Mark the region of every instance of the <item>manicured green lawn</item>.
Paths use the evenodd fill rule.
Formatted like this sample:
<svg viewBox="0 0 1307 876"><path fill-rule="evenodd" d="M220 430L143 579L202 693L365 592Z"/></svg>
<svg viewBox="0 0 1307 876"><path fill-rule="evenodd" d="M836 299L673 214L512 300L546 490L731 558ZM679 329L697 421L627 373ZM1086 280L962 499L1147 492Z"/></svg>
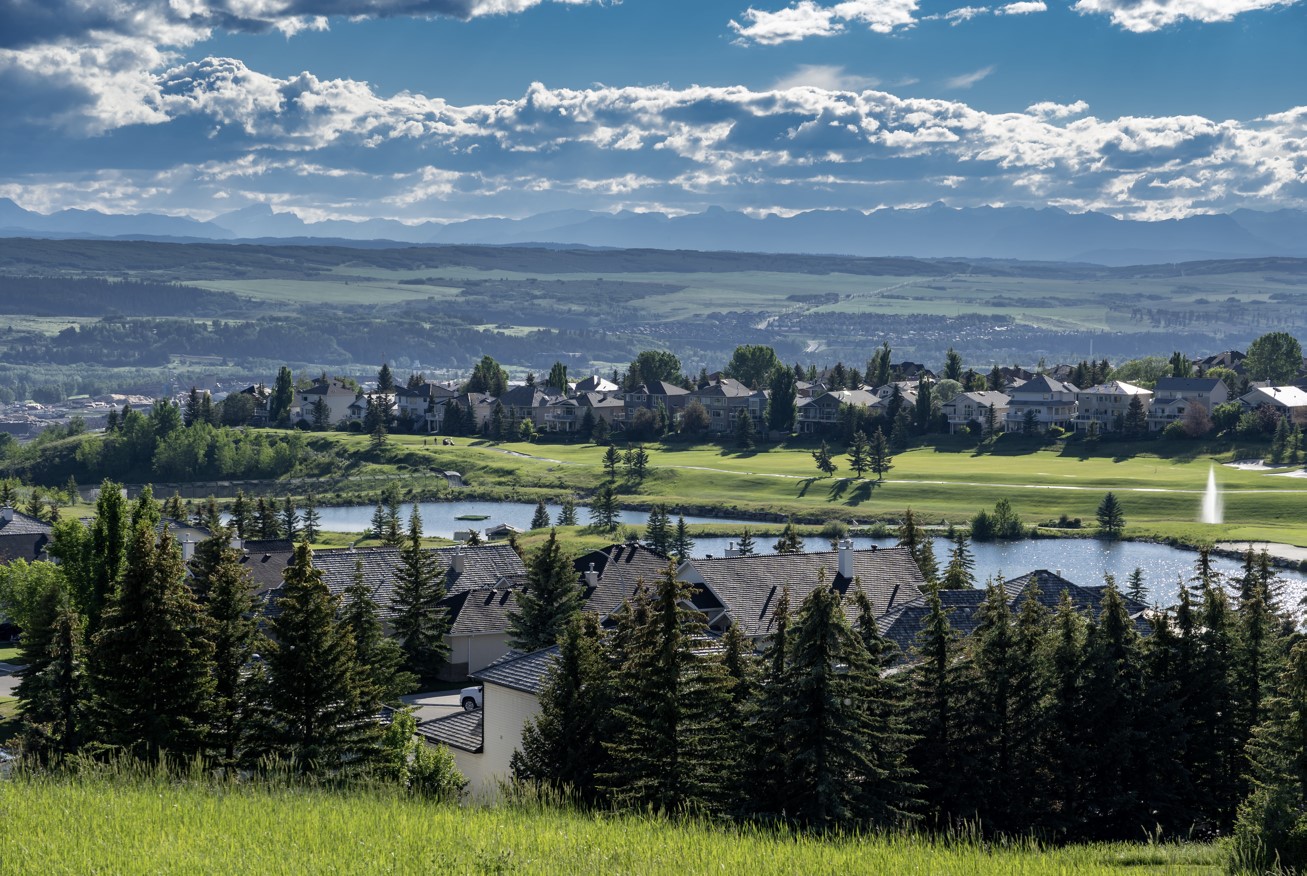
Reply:
<svg viewBox="0 0 1307 876"><path fill-rule="evenodd" d="M1115 491L1127 516L1127 536L1181 539L1191 543L1221 540L1277 541L1307 547L1307 479L1232 469L1219 464L1227 458L1085 455L1080 447L1033 449L1014 442L995 453L978 453L970 447L917 448L896 455L883 482L848 477L847 461L841 454L835 478L818 478L809 446L784 446L741 452L712 445L648 445L651 469L642 484L628 481L620 471L617 486L621 502L640 505L658 502L687 509L704 507L800 516L814 521L834 517L861 522L897 519L908 506L931 522L961 522L1005 497L1028 524L1054 520L1063 514L1091 523L1104 493ZM401 462L416 472L428 467L459 470L474 492L522 500L591 492L608 479L602 467L604 448L582 444L492 444L461 439L452 449L418 437L394 437L377 462L383 469ZM1224 497L1225 523L1218 527L1197 523L1203 491L1213 465ZM334 435L325 438L368 454L365 436ZM1112 453L1111 444L1097 452Z"/></svg>
<svg viewBox="0 0 1307 876"><path fill-rule="evenodd" d="M751 873L925 874L983 876L990 874L1219 874L1220 850L1210 845L1163 846L1103 843L1047 850L1030 844L987 847L906 837L817 838L641 817L593 816L552 808L464 808L426 803L381 792L339 792L230 786L218 789L180 783L64 779L0 782L0 862L22 862L47 874L116 873L296 874L351 873L678 874Z"/></svg>
<svg viewBox="0 0 1307 876"><path fill-rule="evenodd" d="M19 649L15 646L4 646L0 648L0 663L12 663L17 660Z"/></svg>

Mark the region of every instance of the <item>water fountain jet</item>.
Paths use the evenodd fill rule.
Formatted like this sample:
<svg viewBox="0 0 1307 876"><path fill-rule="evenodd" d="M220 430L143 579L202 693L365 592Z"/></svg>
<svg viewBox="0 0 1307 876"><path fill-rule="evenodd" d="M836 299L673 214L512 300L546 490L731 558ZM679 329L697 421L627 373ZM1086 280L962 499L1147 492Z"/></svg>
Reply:
<svg viewBox="0 0 1307 876"><path fill-rule="evenodd" d="M1209 469L1209 476L1202 503L1200 521L1205 524L1221 524L1223 520L1223 510L1221 498L1217 485L1214 464Z"/></svg>

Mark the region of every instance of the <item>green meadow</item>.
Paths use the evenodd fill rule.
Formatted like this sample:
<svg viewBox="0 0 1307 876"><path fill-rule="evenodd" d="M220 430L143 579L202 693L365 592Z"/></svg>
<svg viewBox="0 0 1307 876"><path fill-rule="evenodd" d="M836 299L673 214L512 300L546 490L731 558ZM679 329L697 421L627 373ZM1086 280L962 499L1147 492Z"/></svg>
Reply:
<svg viewBox="0 0 1307 876"><path fill-rule="evenodd" d="M1221 872L1221 850L1213 845L1100 844L1052 848L1031 843L985 844L904 836L816 837L647 816L592 815L546 806L463 807L434 804L383 791L198 784L184 781L89 778L24 778L0 784L0 872L56 874L439 873L464 874L754 874L931 874L935 876L1004 874L1215 874Z"/></svg>

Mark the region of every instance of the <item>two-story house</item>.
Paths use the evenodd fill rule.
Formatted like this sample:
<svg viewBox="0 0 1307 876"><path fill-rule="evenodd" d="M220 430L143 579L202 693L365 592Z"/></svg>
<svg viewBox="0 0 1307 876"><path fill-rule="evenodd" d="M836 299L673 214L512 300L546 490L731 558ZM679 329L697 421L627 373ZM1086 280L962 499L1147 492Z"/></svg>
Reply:
<svg viewBox="0 0 1307 876"><path fill-rule="evenodd" d="M734 430L739 412L744 409L753 420L757 428L763 428L769 394L768 390L753 390L730 378L723 378L689 393L689 398L702 404L709 414L710 432L725 433Z"/></svg>
<svg viewBox="0 0 1307 876"><path fill-rule="evenodd" d="M629 422L639 408L655 410L660 402L667 412L669 422L675 423L690 400L690 391L676 384L663 381L655 381L648 384L642 384L624 394L624 411L621 419Z"/></svg>
<svg viewBox="0 0 1307 876"><path fill-rule="evenodd" d="M314 412L319 404L325 405L327 423L331 428L350 417L349 407L355 400L358 395L357 390L335 379L321 377L314 380L312 386L295 392L290 412L292 422L303 420L313 424L315 416Z"/></svg>
<svg viewBox="0 0 1307 876"><path fill-rule="evenodd" d="M1029 411L1033 413L1033 421L1037 431L1047 431L1054 426L1069 430L1076 414L1076 394L1079 390L1073 384L1060 382L1046 375L1038 375L1020 386L1008 390L1009 401L1008 412L1005 419L1005 429L1010 432L1021 432Z"/></svg>
<svg viewBox="0 0 1307 876"><path fill-rule="evenodd" d="M1074 423L1078 431L1095 431L1102 433L1125 429L1130 408L1136 398L1141 402L1145 416L1153 396L1152 391L1126 382L1114 380L1075 392L1077 407Z"/></svg>
<svg viewBox="0 0 1307 876"><path fill-rule="evenodd" d="M1186 378L1164 377L1157 381L1148 414L1148 424L1150 431L1160 431L1166 428L1170 423L1183 420L1188 409L1194 405L1201 405L1210 413L1216 406L1227 402L1230 396L1229 389L1223 380L1216 378Z"/></svg>
<svg viewBox="0 0 1307 876"><path fill-rule="evenodd" d="M1239 398L1239 402L1248 410L1254 410L1265 405L1275 409L1285 416L1291 417L1296 423L1307 423L1307 392L1295 386L1257 386Z"/></svg>
<svg viewBox="0 0 1307 876"><path fill-rule="evenodd" d="M400 387L395 390L396 416L402 421L412 422L418 431L433 433L437 431L438 416L436 410L444 401L457 397L458 393L452 389L435 383L425 382L414 388Z"/></svg>
<svg viewBox="0 0 1307 876"><path fill-rule="evenodd" d="M878 400L873 393L863 390L839 390L824 393L812 398L801 398L796 402L797 418L797 431L801 433L820 433L830 430L838 423L841 406L848 405L866 409L875 404Z"/></svg>
<svg viewBox="0 0 1307 876"><path fill-rule="evenodd" d="M968 431L973 422L983 429L988 420L992 408L995 432L1003 429L1009 406L1010 398L1006 393L992 391L961 392L951 400L941 405L941 410L948 419L950 434Z"/></svg>

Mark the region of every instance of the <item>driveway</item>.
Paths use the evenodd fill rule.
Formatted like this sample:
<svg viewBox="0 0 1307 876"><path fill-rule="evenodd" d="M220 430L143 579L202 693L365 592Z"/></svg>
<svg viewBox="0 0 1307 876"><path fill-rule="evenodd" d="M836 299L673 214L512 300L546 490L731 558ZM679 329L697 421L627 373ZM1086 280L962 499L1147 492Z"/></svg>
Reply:
<svg viewBox="0 0 1307 876"><path fill-rule="evenodd" d="M441 692L418 693L401 697L401 702L414 707L415 718L419 723L448 715L461 710L458 691L439 691Z"/></svg>
<svg viewBox="0 0 1307 876"><path fill-rule="evenodd" d="M6 667L5 669L0 669L0 698L14 696L20 679L7 670L17 669L6 664L0 664Z"/></svg>

